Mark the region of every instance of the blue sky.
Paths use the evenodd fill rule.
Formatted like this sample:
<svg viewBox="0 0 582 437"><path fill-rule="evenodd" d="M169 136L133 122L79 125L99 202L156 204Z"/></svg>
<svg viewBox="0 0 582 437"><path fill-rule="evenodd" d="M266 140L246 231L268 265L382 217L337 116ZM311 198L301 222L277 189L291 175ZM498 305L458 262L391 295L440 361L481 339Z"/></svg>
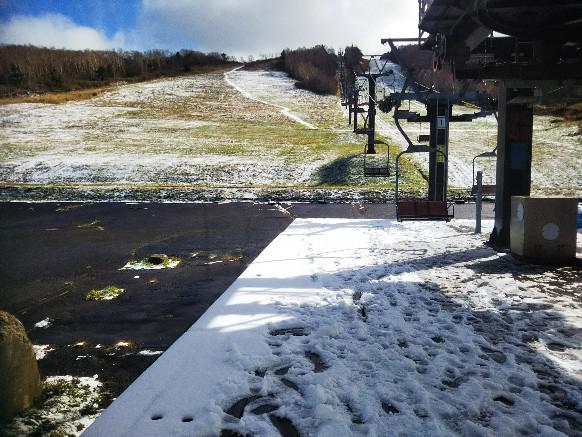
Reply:
<svg viewBox="0 0 582 437"><path fill-rule="evenodd" d="M79 25L96 28L104 32L107 36L111 37L120 30L135 28L137 14L141 4L141 0L93 0L89 1L77 0L12 0L4 1L0 0L0 17L4 20L14 15L39 16L50 14L63 14Z"/></svg>
<svg viewBox="0 0 582 437"><path fill-rule="evenodd" d="M389 36L416 36L417 0L292 0L0 0L0 43L30 44L51 47L78 49L162 49L177 50L183 48L225 52L237 56L279 53L283 49L322 43L337 48L354 43L371 53L381 50L379 38Z"/></svg>

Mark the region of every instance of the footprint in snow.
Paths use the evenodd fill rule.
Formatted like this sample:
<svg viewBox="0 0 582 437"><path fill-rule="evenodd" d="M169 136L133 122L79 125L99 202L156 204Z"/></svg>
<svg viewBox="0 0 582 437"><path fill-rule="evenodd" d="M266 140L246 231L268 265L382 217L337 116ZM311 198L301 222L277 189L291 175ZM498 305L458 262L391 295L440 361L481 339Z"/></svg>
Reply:
<svg viewBox="0 0 582 437"><path fill-rule="evenodd" d="M311 352L306 352L305 356L310 360L314 367L314 372L316 373L320 373L326 370L329 366L326 365L319 354L315 352L309 351Z"/></svg>
<svg viewBox="0 0 582 437"><path fill-rule="evenodd" d="M382 404L382 408L384 411L386 413L391 415L400 413L400 410L390 402L383 402Z"/></svg>
<svg viewBox="0 0 582 437"><path fill-rule="evenodd" d="M506 356L503 352L489 348L485 346L480 346L480 348L484 355L485 356L481 355L480 357L486 359L484 356L492 359L494 361L500 364L504 364L507 360Z"/></svg>
<svg viewBox="0 0 582 437"><path fill-rule="evenodd" d="M497 402L499 402L505 405L506 406L510 407L514 405L514 402L509 395L497 395L493 400Z"/></svg>
<svg viewBox="0 0 582 437"><path fill-rule="evenodd" d="M292 437L299 436L299 432L291 420L276 413L282 403L274 394L264 395L257 394L240 399L233 403L226 411L225 423L239 420L246 414L251 414L257 416L266 416L272 424L283 437ZM287 327L270 330L267 342L273 350L273 355L281 355L279 348L287 341L294 337L309 337L309 331L303 327ZM302 395L299 385L288 376L290 370L293 366L292 362L270 369L255 369L253 378L264 378L270 373L278 379L281 385ZM329 366L316 351L306 350L303 355L313 366L313 373L323 373ZM226 429L221 432L221 437L240 436L236 429Z"/></svg>

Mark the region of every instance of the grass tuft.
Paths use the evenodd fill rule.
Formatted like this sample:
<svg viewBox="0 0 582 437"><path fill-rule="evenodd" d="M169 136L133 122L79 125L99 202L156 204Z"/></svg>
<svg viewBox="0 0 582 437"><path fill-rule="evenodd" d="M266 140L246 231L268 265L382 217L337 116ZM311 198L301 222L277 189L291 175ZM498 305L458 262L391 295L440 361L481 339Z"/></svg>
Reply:
<svg viewBox="0 0 582 437"><path fill-rule="evenodd" d="M113 285L110 285L102 289L94 289L88 292L84 300L90 301L111 300L118 298L125 293L125 289L117 287Z"/></svg>

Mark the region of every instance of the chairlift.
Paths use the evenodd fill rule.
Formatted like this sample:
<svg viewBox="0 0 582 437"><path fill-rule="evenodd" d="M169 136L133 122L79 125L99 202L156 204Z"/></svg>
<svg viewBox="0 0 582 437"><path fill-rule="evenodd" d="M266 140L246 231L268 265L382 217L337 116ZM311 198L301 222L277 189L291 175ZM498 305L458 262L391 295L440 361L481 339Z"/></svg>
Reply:
<svg viewBox="0 0 582 437"><path fill-rule="evenodd" d="M477 159L482 158L497 158L496 148L492 152L485 152L477 155L473 158L472 163L473 182L471 191L471 195L473 196L477 195L478 188L476 178L475 163ZM496 194L496 184L487 184L481 186L482 190L482 195L494 197Z"/></svg>
<svg viewBox="0 0 582 437"><path fill-rule="evenodd" d="M475 165L477 159L484 158L497 158L497 146L490 152L485 152L477 155L473 158L472 163L472 180L471 195L476 196L478 191L477 180L477 175ZM496 184L481 184L481 195L483 196L496 197ZM488 147L490 138L488 135L487 143ZM497 121L497 115L498 114L494 113L494 114ZM488 121L486 118L486 126L488 126Z"/></svg>
<svg viewBox="0 0 582 437"><path fill-rule="evenodd" d="M441 151L430 147L426 145L410 145L407 149L398 154L396 161L396 176L395 197L397 217L397 221L410 220L417 220L432 221L441 220L450 221L454 216L454 204L447 202L447 198L446 187L443 187L443 200L412 199L400 200L399 185L399 177L400 179L399 166L400 159L404 154L434 152L441 154L446 161L446 155Z"/></svg>
<svg viewBox="0 0 582 437"><path fill-rule="evenodd" d="M354 129L353 131L355 134L368 135L371 133L371 129L369 128L368 123L369 118L368 111L360 107L356 107L356 109L354 112ZM362 114L363 127L359 127L358 122L358 114Z"/></svg>
<svg viewBox="0 0 582 437"><path fill-rule="evenodd" d="M367 144L364 149L364 177L390 177L390 148L388 143L380 140L375 140L375 144L380 145L386 145L386 153L377 154L379 153L374 154L368 153Z"/></svg>
<svg viewBox="0 0 582 437"><path fill-rule="evenodd" d="M356 74L358 85L358 91L367 93L367 102L359 103L356 110L354 128L354 133L367 135L368 139L364 149L364 177L389 177L391 173L390 168L389 145L383 141L377 140L375 136L375 125L376 109L378 105L376 93L376 82L381 77L393 75L393 71L384 71L388 61L381 65L378 62L376 55L372 55L370 60L367 72L362 71ZM382 145L386 146L386 153L377 153L375 145ZM363 122L362 128L358 126L358 114L362 114L361 118ZM374 60L377 72L373 72L370 64ZM367 110L362 107L367 105Z"/></svg>
<svg viewBox="0 0 582 437"><path fill-rule="evenodd" d="M408 144L408 148L397 155L395 167L396 178L395 185L395 196L397 219L398 221L409 220L423 220L430 221L441 220L450 221L454 216L454 204L447 203L447 191L446 184L443 185L442 200L412 199L400 200L399 185L400 173L399 173L401 157L405 154L418 153L428 153L433 152L441 154L447 166L448 158L444 152L436 148L432 148L428 145L413 144L411 140L402 127L398 116L401 100L398 100L395 107L394 118L396 126ZM404 95L411 78L407 76L400 96Z"/></svg>

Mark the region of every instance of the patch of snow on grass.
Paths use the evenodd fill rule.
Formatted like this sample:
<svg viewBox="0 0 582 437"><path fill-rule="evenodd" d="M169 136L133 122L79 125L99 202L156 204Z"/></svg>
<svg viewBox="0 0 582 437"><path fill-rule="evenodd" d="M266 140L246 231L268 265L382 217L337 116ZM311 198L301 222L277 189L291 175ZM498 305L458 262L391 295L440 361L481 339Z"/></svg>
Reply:
<svg viewBox="0 0 582 437"><path fill-rule="evenodd" d="M35 353L36 360L40 360L45 358L48 353L55 350L54 348L53 348L49 345L33 345L33 349Z"/></svg>
<svg viewBox="0 0 582 437"><path fill-rule="evenodd" d="M41 329L45 329L51 326L52 322L52 320L48 317L46 317L46 318L36 323L35 323L34 327L37 328Z"/></svg>
<svg viewBox="0 0 582 437"><path fill-rule="evenodd" d="M56 435L79 436L94 421L100 410L101 394L101 384L97 374L92 377L54 376L46 378L43 393L38 401L30 408L26 410L2 428L2 436L13 437L19 437L25 435Z"/></svg>
<svg viewBox="0 0 582 437"><path fill-rule="evenodd" d="M309 181L321 162L317 158L290 163L261 143L270 141L273 126L280 127L272 110L257 102L240 99L239 93L227 85L222 74L203 74L191 76L122 86L95 99L58 105L28 104L0 106L3 154L0 158L0 181L8 183L43 184L83 184L89 187L93 184L197 184L203 186L290 185ZM250 138L237 138L243 125L257 132ZM269 88L286 79L260 76ZM303 95L304 107L309 108L309 102L320 97ZM268 146L281 147L277 135ZM246 78L250 73L237 72L237 78Z"/></svg>
<svg viewBox="0 0 582 437"><path fill-rule="evenodd" d="M88 292L86 296L85 295L85 300L90 301L104 301L111 300L119 298L123 294L125 293L125 289L117 287L113 285L110 285L102 289L94 289Z"/></svg>
<svg viewBox="0 0 582 437"><path fill-rule="evenodd" d="M166 262L158 264L154 264L145 260L130 261L125 264L120 270L153 270L174 269L180 264L181 260L177 258L169 258Z"/></svg>
<svg viewBox="0 0 582 437"><path fill-rule="evenodd" d="M232 77L234 77L237 70L243 67L239 67L225 74L225 80L234 88L247 98L276 108L281 110L282 114L309 129L316 129L316 127L302 119L301 117L292 113L290 108L279 104L271 103L253 96L248 90L249 89L249 85L259 83L259 81L250 82L249 78L259 75L266 75L270 74L273 75L274 73L259 72L251 73L246 72L243 76L239 75L237 80L245 79L245 85L239 85L233 81ZM287 79L287 75L281 72L278 76L279 79ZM270 89L270 95L272 96L274 90ZM279 81L280 83L284 81Z"/></svg>
<svg viewBox="0 0 582 437"><path fill-rule="evenodd" d="M155 356L160 355L164 352L162 351L156 351L150 350L144 349L146 350L140 350L142 351L138 352L138 355L147 356Z"/></svg>

